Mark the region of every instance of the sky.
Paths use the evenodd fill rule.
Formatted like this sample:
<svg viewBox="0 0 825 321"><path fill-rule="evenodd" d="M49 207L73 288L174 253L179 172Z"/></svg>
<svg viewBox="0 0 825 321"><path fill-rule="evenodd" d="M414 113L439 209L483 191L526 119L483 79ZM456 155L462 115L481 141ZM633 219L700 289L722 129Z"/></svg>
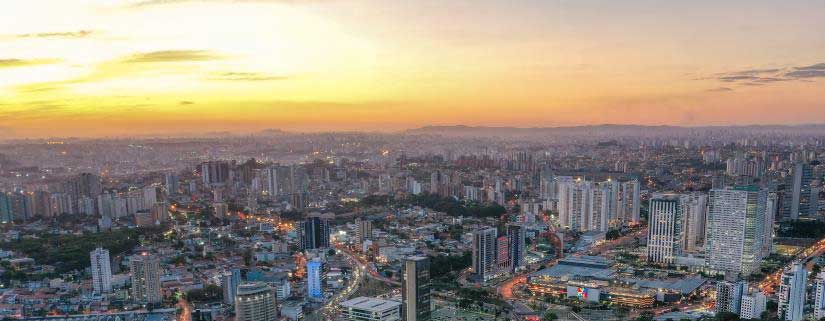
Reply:
<svg viewBox="0 0 825 321"><path fill-rule="evenodd" d="M246 133L269 129L299 131L394 131L428 125L456 125L538 127L596 124L680 125L684 126L825 123L825 0L765 1L544 0L538 1L447 0L9 0L0 2L0 138L173 135L224 131Z"/></svg>

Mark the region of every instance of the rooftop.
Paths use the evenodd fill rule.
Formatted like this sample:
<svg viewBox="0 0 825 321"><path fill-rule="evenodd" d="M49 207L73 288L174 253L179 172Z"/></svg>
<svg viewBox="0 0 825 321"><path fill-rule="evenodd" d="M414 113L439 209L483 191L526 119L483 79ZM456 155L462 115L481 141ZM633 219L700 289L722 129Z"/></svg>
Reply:
<svg viewBox="0 0 825 321"><path fill-rule="evenodd" d="M359 297L341 303L340 305L345 308L350 308L369 311L372 312L379 312L398 307L400 307L401 303L396 301L367 297Z"/></svg>

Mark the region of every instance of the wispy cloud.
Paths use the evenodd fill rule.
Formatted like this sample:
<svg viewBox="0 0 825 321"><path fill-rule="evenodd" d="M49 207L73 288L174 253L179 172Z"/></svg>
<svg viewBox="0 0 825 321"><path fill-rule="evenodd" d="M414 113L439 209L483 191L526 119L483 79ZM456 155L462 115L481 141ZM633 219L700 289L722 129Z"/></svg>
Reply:
<svg viewBox="0 0 825 321"><path fill-rule="evenodd" d="M222 56L207 50L167 50L163 51L155 51L135 54L122 61L126 63L145 63L168 62L197 61L215 60L223 58Z"/></svg>
<svg viewBox="0 0 825 321"><path fill-rule="evenodd" d="M733 89L728 87L719 87L715 88L709 89L706 91L713 92L728 92L733 91Z"/></svg>
<svg viewBox="0 0 825 321"><path fill-rule="evenodd" d="M30 66L48 64L56 63L60 61L59 59L52 59L54 58L46 59L27 59L9 58L7 59L0 59L0 68L9 68Z"/></svg>
<svg viewBox="0 0 825 321"><path fill-rule="evenodd" d="M79 31L59 32L31 33L21 34L16 35L17 38L82 38L87 37L93 34L93 31L89 30L77 30Z"/></svg>
<svg viewBox="0 0 825 321"><path fill-rule="evenodd" d="M127 6L132 7L145 7L161 5L165 5L183 3L207 3L218 2L241 3L271 3L292 4L311 3L325 1L323 0L140 0L131 3Z"/></svg>
<svg viewBox="0 0 825 321"><path fill-rule="evenodd" d="M790 71L785 74L785 77L794 78L812 78L825 77L825 63L814 64L814 65L799 67L795 67L793 71Z"/></svg>
<svg viewBox="0 0 825 321"><path fill-rule="evenodd" d="M819 63L811 65L785 68L774 68L752 69L715 74L711 79L715 79L721 82L733 84L738 84L750 86L758 86L771 83L799 80L809 80L812 78L825 78L825 63Z"/></svg>
<svg viewBox="0 0 825 321"><path fill-rule="evenodd" d="M272 75L260 73L248 72L225 72L223 73L219 73L208 79L212 80L233 81L267 81L282 80L289 79L289 77L285 76Z"/></svg>

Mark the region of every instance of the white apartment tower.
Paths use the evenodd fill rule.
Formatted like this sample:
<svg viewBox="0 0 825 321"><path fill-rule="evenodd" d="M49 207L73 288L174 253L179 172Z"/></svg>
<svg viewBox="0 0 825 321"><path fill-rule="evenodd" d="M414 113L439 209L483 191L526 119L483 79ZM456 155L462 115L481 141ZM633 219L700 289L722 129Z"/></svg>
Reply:
<svg viewBox="0 0 825 321"><path fill-rule="evenodd" d="M780 319L788 321L801 321L804 317L804 306L806 298L807 272L803 264L797 262L784 271L781 277L779 291L777 292L778 300L778 315Z"/></svg>
<svg viewBox="0 0 825 321"><path fill-rule="evenodd" d="M708 268L719 273L733 272L746 276L759 269L762 259L765 228L765 213L767 193L753 186L734 187L736 188L714 189L710 191L705 247L707 255L706 262Z"/></svg>
<svg viewBox="0 0 825 321"><path fill-rule="evenodd" d="M112 289L112 275L109 251L98 246L94 251L90 252L91 269L94 293L97 294L109 293Z"/></svg>

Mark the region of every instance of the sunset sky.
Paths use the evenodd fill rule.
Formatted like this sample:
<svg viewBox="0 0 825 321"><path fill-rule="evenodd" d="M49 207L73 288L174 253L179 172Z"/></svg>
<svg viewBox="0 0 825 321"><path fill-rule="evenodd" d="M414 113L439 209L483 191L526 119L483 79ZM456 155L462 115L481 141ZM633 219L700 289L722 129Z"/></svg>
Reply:
<svg viewBox="0 0 825 321"><path fill-rule="evenodd" d="M0 2L0 137L167 135L221 131L251 132L271 128L300 131L339 130L397 130L425 125L551 126L605 123L695 125L825 123L825 0L769 1L716 1L566 0L562 1L418 0L10 0Z"/></svg>

